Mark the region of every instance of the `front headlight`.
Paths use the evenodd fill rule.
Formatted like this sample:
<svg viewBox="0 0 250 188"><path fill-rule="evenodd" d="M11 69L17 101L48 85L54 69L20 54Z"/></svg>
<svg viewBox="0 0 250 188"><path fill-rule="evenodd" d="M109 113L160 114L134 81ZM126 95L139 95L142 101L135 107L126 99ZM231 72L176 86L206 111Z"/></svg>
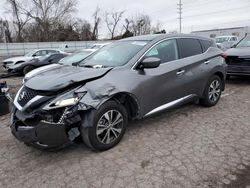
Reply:
<svg viewBox="0 0 250 188"><path fill-rule="evenodd" d="M86 93L87 92L77 93L73 92L75 91L71 91L69 92L64 94L58 97L52 101L48 104L43 107L44 110L49 110L59 108L65 107L72 106L76 105L82 98Z"/></svg>
<svg viewBox="0 0 250 188"><path fill-rule="evenodd" d="M74 97L76 98L71 98L58 101L55 103L55 106L59 107L63 107L70 106L74 105L78 103L80 99L79 97Z"/></svg>

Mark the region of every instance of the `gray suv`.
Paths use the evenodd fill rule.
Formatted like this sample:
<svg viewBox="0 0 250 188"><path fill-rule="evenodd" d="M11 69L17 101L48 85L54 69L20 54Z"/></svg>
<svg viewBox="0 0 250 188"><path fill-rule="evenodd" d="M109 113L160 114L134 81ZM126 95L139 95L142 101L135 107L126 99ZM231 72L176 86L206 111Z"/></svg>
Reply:
<svg viewBox="0 0 250 188"><path fill-rule="evenodd" d="M119 143L125 132L129 120L140 119L150 116L158 112L183 103L193 101L198 101L203 105L209 107L216 105L225 86L226 65L222 56L222 51L217 48L215 42L206 38L189 35L147 35L124 39L104 47L88 57L75 67L62 65L41 71L26 79L24 84L18 92L14 101L15 106L11 118L11 129L14 136L21 141L34 147L46 149L58 149L66 146L81 138L91 148L98 150L107 150Z"/></svg>

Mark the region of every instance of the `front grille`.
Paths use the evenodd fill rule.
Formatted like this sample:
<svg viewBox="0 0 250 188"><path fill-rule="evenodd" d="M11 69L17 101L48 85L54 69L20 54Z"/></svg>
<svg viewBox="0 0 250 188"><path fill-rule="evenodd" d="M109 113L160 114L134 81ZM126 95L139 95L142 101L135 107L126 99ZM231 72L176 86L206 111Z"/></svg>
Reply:
<svg viewBox="0 0 250 188"><path fill-rule="evenodd" d="M24 107L28 102L38 95L39 94L35 91L26 87L23 87L23 88L20 92L17 100L20 106Z"/></svg>

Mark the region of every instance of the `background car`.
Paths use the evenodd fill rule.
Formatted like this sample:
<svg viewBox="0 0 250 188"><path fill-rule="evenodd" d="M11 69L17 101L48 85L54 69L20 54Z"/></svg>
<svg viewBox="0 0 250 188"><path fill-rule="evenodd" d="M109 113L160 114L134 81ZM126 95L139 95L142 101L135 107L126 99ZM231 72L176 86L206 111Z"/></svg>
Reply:
<svg viewBox="0 0 250 188"><path fill-rule="evenodd" d="M239 76L242 75L250 75L250 35L246 35L246 36L230 49L225 52L224 54L226 62L228 66L227 71L227 78L229 79L231 75Z"/></svg>
<svg viewBox="0 0 250 188"><path fill-rule="evenodd" d="M56 63L67 55L66 53L56 53L54 54L50 54L37 58L35 58L33 59L22 63L6 65L6 68L8 72L13 73L19 73L24 75L36 68L51 64Z"/></svg>
<svg viewBox="0 0 250 188"><path fill-rule="evenodd" d="M215 40L217 45L222 47L221 48L221 49L226 48L224 49L228 49L232 46L238 41L238 37L236 36L218 36L220 37L216 37Z"/></svg>
<svg viewBox="0 0 250 188"><path fill-rule="evenodd" d="M52 149L65 147L81 136L87 146L96 150L107 150L119 143L125 132L129 120L145 118L163 110L191 101L198 101L203 105L209 107L216 105L225 87L226 65L221 51L211 39L189 35L149 35L129 38L121 40L106 46L84 59L78 67L63 65L54 67L29 77L17 94L14 101L15 108L12 112L11 129L14 136L21 141L32 146L43 149Z"/></svg>
<svg viewBox="0 0 250 188"><path fill-rule="evenodd" d="M33 50L23 56L16 57L5 59L3 62L3 66L5 70L8 64L9 65L14 65L25 62L31 60L35 58L38 58L49 54L56 53L66 53L64 52L59 50L49 49L39 49L37 50Z"/></svg>

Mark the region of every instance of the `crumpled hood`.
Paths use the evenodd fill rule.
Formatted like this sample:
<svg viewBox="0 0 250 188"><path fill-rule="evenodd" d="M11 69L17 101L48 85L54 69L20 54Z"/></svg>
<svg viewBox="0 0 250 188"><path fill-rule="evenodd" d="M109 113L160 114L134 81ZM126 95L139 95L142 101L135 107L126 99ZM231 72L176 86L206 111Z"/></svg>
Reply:
<svg viewBox="0 0 250 188"><path fill-rule="evenodd" d="M85 82L96 79L103 76L109 71L113 68L96 68L98 69L90 68L76 67L64 65L63 65L59 67L54 67L46 71L42 71L37 73L37 74L26 81L24 85L34 90L54 92L69 86L73 84L81 82Z"/></svg>
<svg viewBox="0 0 250 188"><path fill-rule="evenodd" d="M21 56L19 57L15 57L6 59L2 62L11 62L15 63L19 61L28 61L33 59L35 57L29 57Z"/></svg>
<svg viewBox="0 0 250 188"><path fill-rule="evenodd" d="M250 47L240 47L238 48L232 48L226 51L227 56L231 56L246 57L246 56L250 57Z"/></svg>

